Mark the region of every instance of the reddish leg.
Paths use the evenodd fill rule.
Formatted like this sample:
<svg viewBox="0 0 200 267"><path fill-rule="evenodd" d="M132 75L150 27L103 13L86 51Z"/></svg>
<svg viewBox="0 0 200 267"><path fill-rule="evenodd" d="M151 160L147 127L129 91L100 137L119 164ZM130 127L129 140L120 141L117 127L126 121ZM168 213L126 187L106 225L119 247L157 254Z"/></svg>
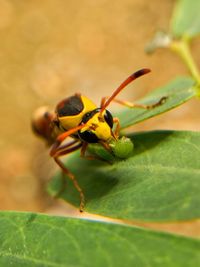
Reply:
<svg viewBox="0 0 200 267"><path fill-rule="evenodd" d="M71 176L72 177L73 176L75 180L75 178L74 175L66 168L59 158L61 156L66 155L74 151L75 151L81 147L82 145L83 144L79 143L75 146L71 147L72 143L72 142L68 144L65 144L67 145L61 147L62 149L55 154L54 159L56 162L61 168L63 172L62 173L62 185L60 189L57 193L55 197L59 197L64 191L66 187L66 181L65 174L72 180ZM80 186L77 187L75 184L74 185L78 192L79 192ZM73 142L73 143L77 143L77 141ZM59 160L60 164L58 164L58 162ZM75 183L78 184L78 182ZM64 149L65 146L65 151ZM62 168L61 166L62 163ZM71 175L68 174L70 173ZM81 200L81 195L80 198ZM74 180L73 181L74 184Z"/></svg>
<svg viewBox="0 0 200 267"><path fill-rule="evenodd" d="M85 124L81 124L83 125L80 125L65 132L59 135L53 145L50 152L50 156L54 157L57 152L58 152L60 147L62 148L62 146L60 146L63 141L68 137L72 135L85 126Z"/></svg>
<svg viewBox="0 0 200 267"><path fill-rule="evenodd" d="M91 160L100 159L95 156L90 155L86 155L86 151L88 146L88 143L84 142L81 149L81 157L86 159Z"/></svg>
<svg viewBox="0 0 200 267"><path fill-rule="evenodd" d="M85 156L88 145L88 143L84 142L86 143L83 143L83 145L81 149L81 157L89 160L99 160L105 162L109 164L111 164L110 162L104 159L97 155L86 155ZM106 151L107 149L110 153L110 149L109 146L106 146ZM100 142L101 146L102 144L105 149L105 146Z"/></svg>
<svg viewBox="0 0 200 267"><path fill-rule="evenodd" d="M119 137L120 127L120 123L118 118L116 116L114 119L113 117L113 122L116 123L116 127L114 133L115 140L116 139L120 138Z"/></svg>
<svg viewBox="0 0 200 267"><path fill-rule="evenodd" d="M63 163L59 158L59 157L70 153L78 149L82 146L82 143L75 144L80 141L73 141L68 144L61 146L61 144L65 139L71 135L76 132L84 126L82 125L80 125L58 136L55 142L52 147L51 152L50 150L50 155L54 158L55 162L59 165L62 170L72 181L74 185L74 186L79 193L80 197L80 210L82 213L84 206L84 204L85 200L83 192L76 179L74 175L67 169Z"/></svg>
<svg viewBox="0 0 200 267"><path fill-rule="evenodd" d="M77 147L73 145L75 145L76 144L81 142L78 140L74 140L64 145L58 147L57 152L56 151L53 157L58 157L69 153L74 151L74 147ZM71 147L71 152L70 150Z"/></svg>
<svg viewBox="0 0 200 267"><path fill-rule="evenodd" d="M142 104L132 103L130 102L117 99L113 99L112 101L125 106L132 108L139 108L148 109L152 109L163 104L166 101L167 97L162 97L159 101L153 104L149 105ZM101 107L103 107L106 101L109 97L103 97L101 103Z"/></svg>
<svg viewBox="0 0 200 267"><path fill-rule="evenodd" d="M79 208L80 212L83 212L85 201L85 199L84 194L75 177L72 173L68 170L60 159L56 157L57 158L54 158L55 161L60 167L63 171L72 181L74 185L74 186L79 193L80 197L80 204Z"/></svg>

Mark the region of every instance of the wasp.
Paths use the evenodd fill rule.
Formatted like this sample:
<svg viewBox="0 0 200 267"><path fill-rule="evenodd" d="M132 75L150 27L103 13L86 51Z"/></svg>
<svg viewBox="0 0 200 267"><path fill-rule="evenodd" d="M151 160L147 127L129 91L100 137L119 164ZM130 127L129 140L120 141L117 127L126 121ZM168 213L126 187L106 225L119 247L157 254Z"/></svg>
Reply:
<svg viewBox="0 0 200 267"><path fill-rule="evenodd" d="M86 157L92 159L92 157L86 155L88 144L97 143L103 146L107 150L111 152L110 144L112 140L118 140L120 129L120 123L118 118L112 116L111 112L106 109L112 101L131 108L138 107L136 108L150 109L154 108L162 104L166 97L163 97L157 102L151 105L145 105L132 103L116 99L116 97L126 86L137 78L150 72L150 69L143 68L135 72L126 79L121 84L113 93L110 97L103 97L98 108L89 98L78 93L72 96L66 98L57 104L54 113L46 107L39 108L35 113L32 120L32 128L35 133L44 139L51 148L50 151L50 155L55 161L66 175L71 179L80 196L80 211L84 211L85 197L82 188L80 187L76 178L59 158L80 149L80 153L81 157ZM65 140L70 137L73 139L69 142L64 144Z"/></svg>

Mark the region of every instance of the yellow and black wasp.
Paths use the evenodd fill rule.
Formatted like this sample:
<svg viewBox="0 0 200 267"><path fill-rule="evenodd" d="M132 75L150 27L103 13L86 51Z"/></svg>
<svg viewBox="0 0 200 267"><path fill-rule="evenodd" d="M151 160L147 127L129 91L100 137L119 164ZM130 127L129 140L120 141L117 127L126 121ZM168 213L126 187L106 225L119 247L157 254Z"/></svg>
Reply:
<svg viewBox="0 0 200 267"><path fill-rule="evenodd" d="M59 158L76 150L80 149L80 153L82 157L85 157L85 153L87 149L88 144L93 143L100 143L106 150L111 151L110 144L113 139L117 141L119 137L120 125L119 119L114 116L106 109L113 100L118 103L132 108L136 107L140 108L149 109L153 108L162 104L166 97L161 98L158 102L152 105L148 105L136 104L120 100L115 98L127 85L137 78L151 71L148 69L142 69L135 72L126 79L113 93L110 97L103 97L101 101L100 107L98 107L87 97L77 93L74 95L66 98L57 104L54 112L52 112L45 107L39 108L34 114L32 122L32 127L35 133L44 139L51 146L50 155L60 167L65 174L72 180L75 187L78 191L80 195L80 211L83 211L85 200L84 194L75 177ZM65 144L62 143L70 136L73 140Z"/></svg>

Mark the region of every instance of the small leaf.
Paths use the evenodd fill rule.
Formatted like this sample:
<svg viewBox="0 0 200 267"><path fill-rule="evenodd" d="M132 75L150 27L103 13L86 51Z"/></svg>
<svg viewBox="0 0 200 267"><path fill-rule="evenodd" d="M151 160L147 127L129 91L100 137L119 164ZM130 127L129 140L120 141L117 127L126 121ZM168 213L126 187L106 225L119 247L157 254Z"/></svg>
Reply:
<svg viewBox="0 0 200 267"><path fill-rule="evenodd" d="M200 8L200 0L193 0L195 1L187 0L178 0L176 5L175 6L174 12L172 17L171 26L171 31L174 37L179 38L183 37L190 38L195 37L195 36L200 34L200 14L199 16Z"/></svg>
<svg viewBox="0 0 200 267"><path fill-rule="evenodd" d="M0 212L0 266L5 267L64 267L75 266L88 267L117 266L157 267L155 266L169 267L173 266L180 267L192 267L200 265L200 241L191 238L187 238L170 234L161 233L136 227L93 221L77 219L57 217L52 217L44 215L25 213Z"/></svg>
<svg viewBox="0 0 200 267"><path fill-rule="evenodd" d="M80 159L79 152L71 156L67 162L66 165L75 175L85 194L86 200L85 210L93 213L116 218L143 221L179 221L200 218L200 189L199 185L200 179L200 162L199 158L200 152L200 133L190 132L162 131L151 132L136 134L129 137L133 140L134 148L132 155L127 160L115 160L112 165L104 163L100 161L91 161L84 159ZM79 195L67 177L67 188L60 197L68 201L74 205L79 206ZM59 173L51 182L49 186L49 191L53 194L58 193L58 185L62 175Z"/></svg>
<svg viewBox="0 0 200 267"><path fill-rule="evenodd" d="M167 97L166 102L161 105L155 108L148 110L140 108L129 108L123 109L123 111L115 115L120 119L121 128L125 128L147 119L153 117L170 110L180 105L197 95L197 91L194 87L194 80L188 77L179 77L166 85L153 91L144 98L136 102L142 104L153 104L159 101L163 97Z"/></svg>

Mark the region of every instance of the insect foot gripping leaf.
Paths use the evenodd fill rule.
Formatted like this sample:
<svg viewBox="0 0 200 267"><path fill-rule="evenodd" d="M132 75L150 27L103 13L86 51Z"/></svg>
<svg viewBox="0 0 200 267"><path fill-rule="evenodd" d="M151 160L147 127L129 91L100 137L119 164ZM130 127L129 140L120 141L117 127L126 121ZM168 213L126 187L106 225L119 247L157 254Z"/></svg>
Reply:
<svg viewBox="0 0 200 267"><path fill-rule="evenodd" d="M120 139L112 141L109 145L111 148L113 153L117 158L124 159L128 158L132 154L134 147L134 145L130 138L123 136Z"/></svg>

